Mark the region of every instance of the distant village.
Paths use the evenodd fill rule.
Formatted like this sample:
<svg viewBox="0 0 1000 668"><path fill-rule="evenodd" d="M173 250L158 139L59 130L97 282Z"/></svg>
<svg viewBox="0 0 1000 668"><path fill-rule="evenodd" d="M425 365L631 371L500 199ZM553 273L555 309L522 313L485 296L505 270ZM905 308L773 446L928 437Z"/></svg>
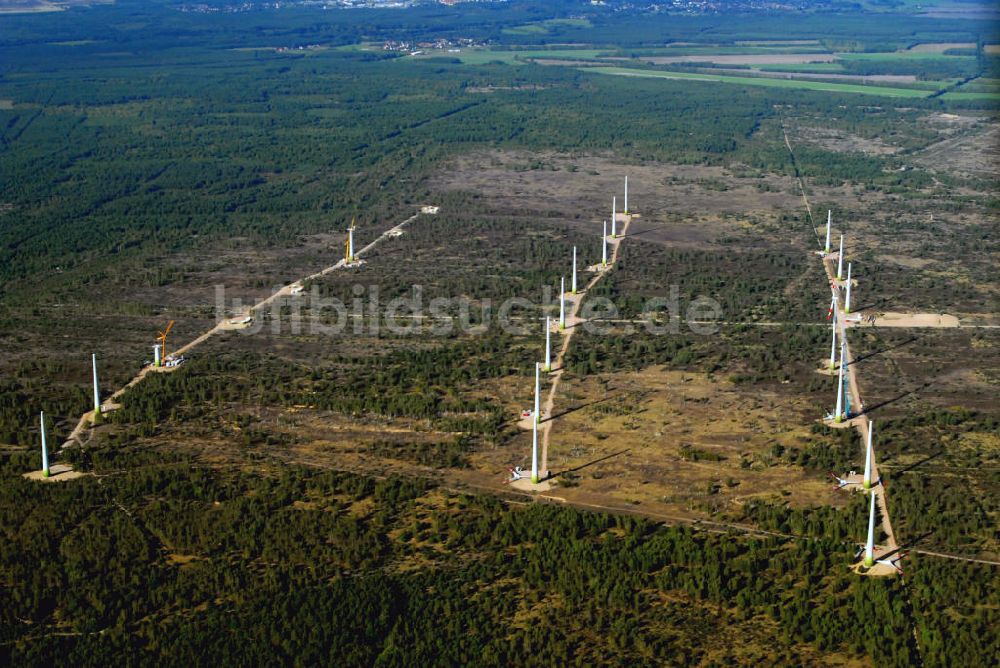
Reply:
<svg viewBox="0 0 1000 668"><path fill-rule="evenodd" d="M477 2L506 1L504 0L275 0L259 2L246 1L221 4L204 2L196 3L184 3L177 6L177 10L186 13L239 13L257 10L279 10L292 7L311 6L327 9L344 9L359 8L392 9L408 8L418 4L426 4L432 2L438 2L442 4L451 5L461 2Z"/></svg>
<svg viewBox="0 0 1000 668"><path fill-rule="evenodd" d="M590 0L591 5L609 7L613 12L635 13L652 13L665 12L691 14L708 14L726 11L791 11L835 5L840 0L640 0L636 2L625 0ZM245 0L238 2L220 4L207 2L185 3L176 6L177 11L193 13L239 13L257 10L276 10L305 6L312 6L327 9L350 9L354 8L393 9L406 8L421 4L437 3L447 5L476 2L481 3L504 2L508 0L270 0L260 1ZM445 47L419 45L415 48L449 48ZM386 50L401 51L410 50L405 48Z"/></svg>
<svg viewBox="0 0 1000 668"><path fill-rule="evenodd" d="M384 51L409 53L413 55L418 55L427 50L444 50L448 52L457 53L463 48L482 47L487 45L487 41L476 40L469 38L460 38L454 39L438 38L430 41L401 41L389 40L385 42L382 47Z"/></svg>

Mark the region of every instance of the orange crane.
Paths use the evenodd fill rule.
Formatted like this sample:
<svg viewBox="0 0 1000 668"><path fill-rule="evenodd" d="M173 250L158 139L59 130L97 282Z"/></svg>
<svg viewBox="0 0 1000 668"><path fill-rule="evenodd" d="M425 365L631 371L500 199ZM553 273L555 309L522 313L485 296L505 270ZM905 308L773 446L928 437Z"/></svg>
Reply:
<svg viewBox="0 0 1000 668"><path fill-rule="evenodd" d="M167 336L171 329L175 321L171 320L168 324L164 331L158 332L158 336L156 337L160 344L161 348L161 360L165 360L167 356L166 342Z"/></svg>

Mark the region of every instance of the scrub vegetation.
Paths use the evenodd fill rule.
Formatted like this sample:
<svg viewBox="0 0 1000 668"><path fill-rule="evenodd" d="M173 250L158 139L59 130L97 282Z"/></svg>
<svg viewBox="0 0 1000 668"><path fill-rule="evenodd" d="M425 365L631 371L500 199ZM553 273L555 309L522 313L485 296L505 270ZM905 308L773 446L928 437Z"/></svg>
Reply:
<svg viewBox="0 0 1000 668"><path fill-rule="evenodd" d="M477 665L813 665L829 659L893 666L993 665L999 660L997 567L928 554L998 560L1000 342L978 324L997 324L997 67L988 24L973 18L930 18L880 5L852 12L833 2L784 13L670 15L572 2L463 3L461 11L431 3L402 10L327 10L300 4L227 12L173 3L123 1L76 10L0 18L0 663L14 665L221 664L376 666ZM352 218L359 248L430 203L439 207L365 255L365 265L310 280L305 291L345 303L375 288L381 297L464 298L477 331L429 335L430 321L394 334L381 316L350 321L335 337L291 327L289 314L331 326L333 313L289 300L258 317L259 333L216 335L175 372L150 374L79 444L52 456L87 476L42 484L21 477L40 466L37 415L45 410L53 454L91 403L89 353L100 360L102 398L129 381L149 357L156 332L173 319L171 350L217 322L215 285L245 305L337 262ZM817 425L832 398L831 378L817 372L829 350L828 290L816 252L827 208L848 240L859 311L951 312L969 327L922 335L868 326L851 330L898 540L911 549L904 578L859 578L850 571L866 515L862 497L831 492L825 476L862 465L856 433ZM585 297L614 303L605 334L577 331L568 350L552 428L553 488L543 500L503 486L507 468L522 463L530 435L518 428L543 342L541 324L576 246L582 269L600 258L600 224L628 173L635 216L614 269ZM715 333L651 334L642 324L650 299L668 299L680 292L680 314L702 294L721 306ZM791 73L913 77L909 82L764 78L766 62L723 74L711 56L785 57L837 54L835 62L782 64ZM533 302L513 313L523 331L505 331L482 315L510 297ZM478 45L413 55L381 48L384 42L432 43L439 38ZM916 44L974 45L934 51L909 51ZM649 63L675 55L706 62Z"/></svg>

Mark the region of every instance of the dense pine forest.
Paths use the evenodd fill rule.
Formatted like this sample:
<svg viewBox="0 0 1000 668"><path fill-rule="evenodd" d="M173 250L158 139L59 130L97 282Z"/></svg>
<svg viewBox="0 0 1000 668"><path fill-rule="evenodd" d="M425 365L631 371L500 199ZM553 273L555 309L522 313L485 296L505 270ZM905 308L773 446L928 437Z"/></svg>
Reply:
<svg viewBox="0 0 1000 668"><path fill-rule="evenodd" d="M893 2L790 4L788 9L676 12L618 2L422 3L400 10L125 0L59 12L0 16L0 663L19 666L198 665L379 666L479 665L996 665L1000 660L999 511L1000 487L999 342L995 334L998 182L988 166L948 162L995 140L1000 60L994 23L979 16L925 16ZM851 334L869 403L877 408L879 460L896 532L906 550L905 577L861 578L851 571L866 526L868 502L859 495L828 493L800 503L781 483L762 494L721 473L696 493L728 504L689 501L675 521L661 522L649 508L669 494L593 513L558 496L627 479L598 467L565 470L549 495L534 497L498 483L527 450L516 417L528 403L544 316L559 312L551 296L575 247L584 266L596 261L612 186L631 169L640 213L612 271L586 296L615 304L605 332L576 332L566 355L556 417L590 420L576 433L557 421L552 459L589 456L585 439L615 439L599 420L621 416L628 444L654 438L630 421L651 414L647 380L696 411L722 396L747 413L772 400L792 409L717 438L744 450L729 459L665 422L654 437L679 451L644 464L705 469L726 464L752 478L791 472L814 490L829 474L863 467L857 434L817 422L830 407L830 377L816 373L829 348L826 277L814 252L826 210L849 236L861 311L956 312L966 329L917 333L866 328ZM467 300L475 330L427 337L349 327L328 337L288 326L293 300L256 315L261 332L215 336L174 373L151 373L77 443L62 447L81 414L92 407L90 353L98 355L103 400L149 362L154 335L173 320L172 350L216 324L216 285L245 306L342 258L345 227L354 219L360 248L427 205L441 207L365 257L366 265L305 282L306 292L345 303L374 285L384 301L413 294ZM771 49L840 54L842 63L791 63L788 72L883 77L911 96L608 75L590 71L598 54L643 73L700 76L723 65L697 61L708 53L756 56ZM639 326L649 300L668 297L711 295L722 315L711 337L684 328L662 337ZM22 476L41 467L38 413L46 411L51 461L72 466L81 477L47 485ZM516 313L527 334L485 323L483 305L513 298L540 304ZM295 312L329 325L329 314L305 305ZM929 55L913 47L946 44Z"/></svg>
<svg viewBox="0 0 1000 668"><path fill-rule="evenodd" d="M619 664L765 662L812 664L821 652L879 655L882 664L904 666L919 661L912 639L916 623L925 662L941 666L963 655L970 663L999 649L988 631L986 607L997 604L997 589L987 586L989 566L956 566L945 586L935 561L921 559L907 594L900 580L857 579L843 564L853 551L823 516L805 517L816 536L800 540L706 533L544 505L523 508L491 497L460 495L419 480L368 478L272 464L270 474L227 472L205 467L183 457L116 450L90 452L94 476L73 485L37 486L11 477L25 462L6 457L0 511L3 517L5 590L3 656L15 665L116 663L126 656L137 662L192 663L209 653L226 666L253 662L334 665L549 665L570 662ZM964 616L956 620L937 604L946 597ZM974 588L982 598L980 606L961 603Z"/></svg>

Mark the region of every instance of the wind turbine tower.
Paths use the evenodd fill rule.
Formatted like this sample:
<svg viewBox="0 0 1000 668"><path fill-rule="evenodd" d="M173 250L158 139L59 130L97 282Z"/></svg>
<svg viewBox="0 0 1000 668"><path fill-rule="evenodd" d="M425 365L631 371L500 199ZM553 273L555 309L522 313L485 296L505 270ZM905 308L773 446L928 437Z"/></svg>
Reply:
<svg viewBox="0 0 1000 668"><path fill-rule="evenodd" d="M531 482L536 485L539 481L538 466L539 457L538 452L538 422L533 420L532 442Z"/></svg>
<svg viewBox="0 0 1000 668"><path fill-rule="evenodd" d="M535 385L534 408L534 417L533 421L535 424L539 423L541 418L540 409L540 366L536 361L535 368Z"/></svg>
<svg viewBox="0 0 1000 668"><path fill-rule="evenodd" d="M551 372L551 339L550 318L547 316L545 320L545 372Z"/></svg>
<svg viewBox="0 0 1000 668"><path fill-rule="evenodd" d="M829 363L829 369L831 370L835 368L835 360L837 337L837 318L836 303L834 307L832 319L832 339Z"/></svg>
<svg viewBox="0 0 1000 668"><path fill-rule="evenodd" d="M561 277L560 300L560 323L559 325L560 329L565 329L566 325L566 319L565 298L566 294L565 289L565 276Z"/></svg>
<svg viewBox="0 0 1000 668"><path fill-rule="evenodd" d="M628 175L626 175L625 178L624 201L624 215L628 215L629 208L628 207Z"/></svg>
<svg viewBox="0 0 1000 668"><path fill-rule="evenodd" d="M844 310L845 314L850 313L851 289L851 283L852 263L848 262L848 266L845 297L845 303Z"/></svg>
<svg viewBox="0 0 1000 668"><path fill-rule="evenodd" d="M825 254L829 254L831 249L830 243L831 241L831 229L832 211L828 209L828 216L826 230L825 250Z"/></svg>
<svg viewBox="0 0 1000 668"><path fill-rule="evenodd" d="M574 246L572 256L572 271L571 290L572 294L577 295L577 248L578 247Z"/></svg>
<svg viewBox="0 0 1000 668"><path fill-rule="evenodd" d="M50 476L47 448L44 415L44 410L40 414L41 436L42 464L42 476L46 478Z"/></svg>
<svg viewBox="0 0 1000 668"><path fill-rule="evenodd" d="M839 376L837 386L837 392L836 409L834 417L835 422L840 423L843 419L843 398L844 375L845 369L845 355L843 343L841 345Z"/></svg>
<svg viewBox="0 0 1000 668"><path fill-rule="evenodd" d="M846 370L842 389L842 393L844 401L844 418L849 418L852 414L849 371L849 363L846 358L847 350L846 341L846 337L842 336L842 352L844 359L842 363Z"/></svg>
<svg viewBox="0 0 1000 668"><path fill-rule="evenodd" d="M873 457L873 420L868 420L867 441L863 486L865 490L871 489L871 472Z"/></svg>
<svg viewBox="0 0 1000 668"><path fill-rule="evenodd" d="M602 239L602 266L607 267L607 222L605 219L604 224L604 229Z"/></svg>
<svg viewBox="0 0 1000 668"><path fill-rule="evenodd" d="M611 238L613 239L617 238L616 231L616 198L617 197L613 196L613 202L611 224Z"/></svg>
<svg viewBox="0 0 1000 668"><path fill-rule="evenodd" d="M844 253L843 248L843 242L844 238L842 234L840 237L840 247L838 257L837 280L841 280L843 276L843 257Z"/></svg>
<svg viewBox="0 0 1000 668"><path fill-rule="evenodd" d="M99 391L97 370L96 363L96 356L95 352L92 356L93 382L94 415L95 419L101 415L101 405Z"/></svg>
<svg viewBox="0 0 1000 668"><path fill-rule="evenodd" d="M865 548L864 559L863 563L866 568L871 568L874 563L874 538L875 516L876 494L873 490L870 500L870 513L869 518L867 540Z"/></svg>
<svg viewBox="0 0 1000 668"><path fill-rule="evenodd" d="M355 219L352 218L351 224L347 230L348 236L346 245L345 260L348 264L354 262L354 243L353 234L355 227Z"/></svg>

